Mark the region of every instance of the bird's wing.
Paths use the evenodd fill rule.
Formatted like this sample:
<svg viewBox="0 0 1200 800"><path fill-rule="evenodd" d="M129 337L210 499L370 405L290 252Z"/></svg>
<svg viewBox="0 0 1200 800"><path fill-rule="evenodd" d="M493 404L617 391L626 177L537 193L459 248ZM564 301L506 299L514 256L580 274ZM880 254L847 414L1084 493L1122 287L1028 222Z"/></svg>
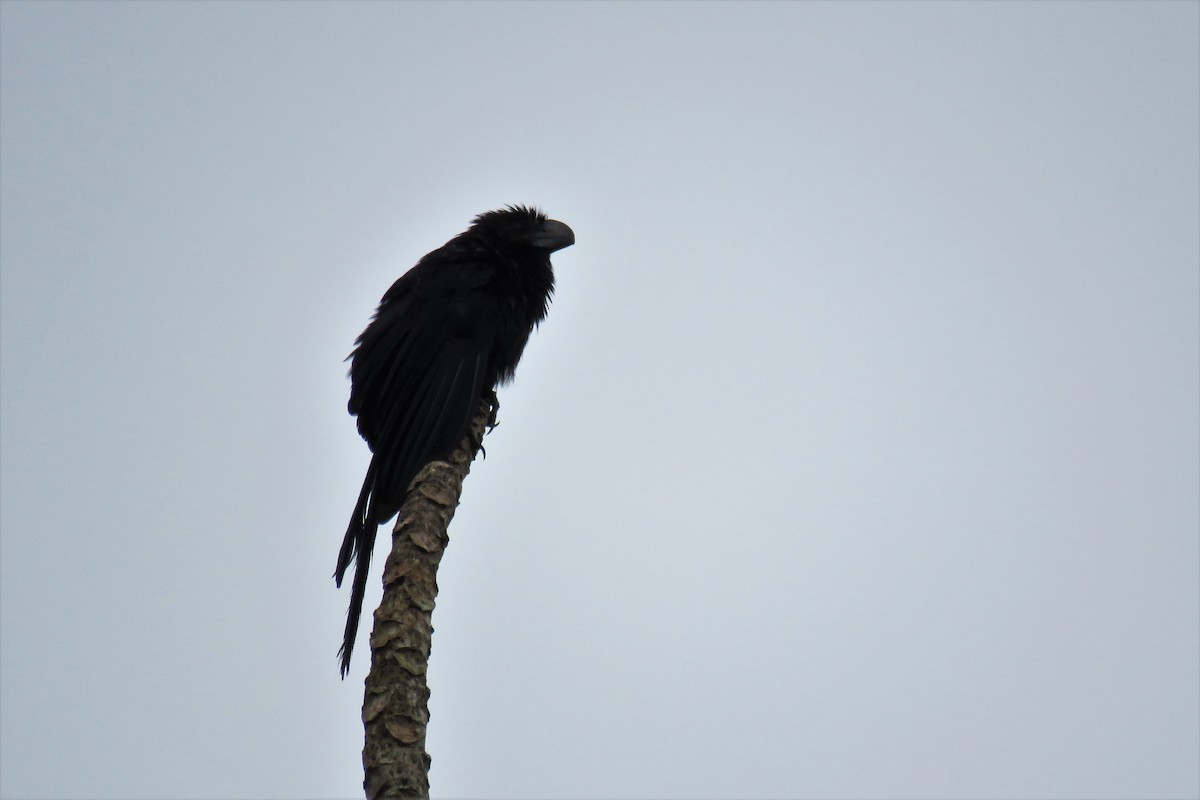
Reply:
<svg viewBox="0 0 1200 800"><path fill-rule="evenodd" d="M444 265L431 275L418 273L410 285L394 284L354 352L351 369L352 387L349 410L358 416L359 429L375 454L375 478L368 515L375 522L384 522L398 510L413 477L428 461L449 456L465 434L488 381L488 360L495 331L487 322L490 318L487 293L474 290L487 279L485 273L462 266Z"/></svg>

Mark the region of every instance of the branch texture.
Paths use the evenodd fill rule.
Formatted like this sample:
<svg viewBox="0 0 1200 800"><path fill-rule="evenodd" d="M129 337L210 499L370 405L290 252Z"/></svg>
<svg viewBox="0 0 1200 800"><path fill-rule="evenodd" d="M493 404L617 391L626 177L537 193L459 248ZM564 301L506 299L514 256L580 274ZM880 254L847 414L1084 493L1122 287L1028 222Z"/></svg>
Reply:
<svg viewBox="0 0 1200 800"><path fill-rule="evenodd" d="M494 426L497 406L493 396L481 401L467 435L447 461L430 462L418 473L399 512L393 531L392 548L384 566L382 602L374 615L374 627L370 638L371 666L366 680L363 713L365 744L363 754L365 795L370 800L429 800L428 772L431 760L425 749L429 691L426 678L433 629L431 619L437 592L436 572L448 541L447 529L459 502L464 478L481 446L484 432Z"/></svg>

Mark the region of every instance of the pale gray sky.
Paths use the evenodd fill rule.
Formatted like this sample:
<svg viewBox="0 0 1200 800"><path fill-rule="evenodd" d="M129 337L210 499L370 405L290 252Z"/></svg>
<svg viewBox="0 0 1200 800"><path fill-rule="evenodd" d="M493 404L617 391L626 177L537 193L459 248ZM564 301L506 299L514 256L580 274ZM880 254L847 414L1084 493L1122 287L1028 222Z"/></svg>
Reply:
<svg viewBox="0 0 1200 800"><path fill-rule="evenodd" d="M345 356L390 281L483 210L532 202L575 227L579 244L555 256L560 287L548 321L534 337L463 498L442 570L431 673L432 791L440 798L1193 798L1200 794L1200 474L1199 4L1195 3L4 3L0 6L2 345L0 793L4 798L323 798L359 796L363 657L342 683L335 659L347 597L329 579L369 454L346 413Z"/></svg>

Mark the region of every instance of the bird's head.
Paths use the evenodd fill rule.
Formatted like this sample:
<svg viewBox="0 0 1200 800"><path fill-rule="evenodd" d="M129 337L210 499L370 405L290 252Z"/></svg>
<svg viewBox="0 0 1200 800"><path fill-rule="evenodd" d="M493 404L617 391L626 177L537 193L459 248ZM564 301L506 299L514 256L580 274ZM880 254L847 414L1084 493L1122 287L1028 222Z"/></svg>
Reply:
<svg viewBox="0 0 1200 800"><path fill-rule="evenodd" d="M475 218L470 231L503 246L536 249L548 254L574 244L576 238L571 228L560 221L548 219L545 214L532 207L522 206L508 206L503 209L484 213Z"/></svg>

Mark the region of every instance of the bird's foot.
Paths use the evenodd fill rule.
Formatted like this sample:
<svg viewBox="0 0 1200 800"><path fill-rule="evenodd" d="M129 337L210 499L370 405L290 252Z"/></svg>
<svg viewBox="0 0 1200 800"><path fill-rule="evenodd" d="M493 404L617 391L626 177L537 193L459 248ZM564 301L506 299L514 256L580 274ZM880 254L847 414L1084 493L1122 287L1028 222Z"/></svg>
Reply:
<svg viewBox="0 0 1200 800"><path fill-rule="evenodd" d="M485 399L489 404L489 414L487 424L487 431L489 433L497 427L499 423L498 419L499 403L498 397L495 391L491 390Z"/></svg>
<svg viewBox="0 0 1200 800"><path fill-rule="evenodd" d="M486 459L486 450L483 444L483 438L498 426L497 414L499 407L498 397L493 389L482 397L483 402L487 404L487 419L484 425L484 430L482 431L478 440L475 444L480 454Z"/></svg>

